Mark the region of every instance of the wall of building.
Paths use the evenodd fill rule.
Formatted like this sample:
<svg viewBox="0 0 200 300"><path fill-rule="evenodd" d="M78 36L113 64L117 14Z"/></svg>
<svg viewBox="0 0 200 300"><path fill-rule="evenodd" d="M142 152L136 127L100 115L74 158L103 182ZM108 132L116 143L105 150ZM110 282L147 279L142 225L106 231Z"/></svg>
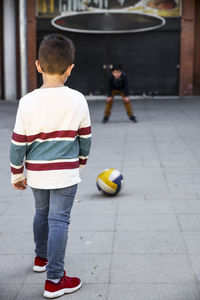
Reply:
<svg viewBox="0 0 200 300"><path fill-rule="evenodd" d="M101 94L105 93L105 84L109 69L109 65L115 63L121 63L128 74L130 78L131 93L135 94L184 95L200 95L200 2L197 0L182 0L182 10L181 27L179 18L175 18L167 19L167 23L164 27L154 31L139 34L111 35L106 36L69 33L65 33L74 40L77 49L76 54L76 66L70 79L69 83L72 87L77 88L86 93ZM12 100L21 97L20 85L21 85L20 63L19 18L19 0L4 0L0 2L0 75L0 98ZM41 80L36 74L35 63L38 45L44 35L49 33L58 31L50 25L50 19L36 19L36 0L26 1L27 7L27 38L28 80L28 90L31 91L39 85ZM52 6L55 2L51 0L49 7L49 14L52 15ZM60 8L57 7L57 14Z"/></svg>
<svg viewBox="0 0 200 300"><path fill-rule="evenodd" d="M181 33L181 40L180 63L180 79L179 94L182 96L187 95L191 95L200 94L200 33L200 5L199 0L189 0L191 1L183 0L182 16L181 25L182 30Z"/></svg>
<svg viewBox="0 0 200 300"><path fill-rule="evenodd" d="M180 18L171 18L167 19L166 25L158 29L151 31L127 34L96 34L74 33L58 30L51 26L50 19L46 18L45 19L37 18L37 36L38 46L44 36L53 32L59 32L69 37L74 41L76 48L76 54L75 67L70 78L68 83L71 87L76 88L86 94L106 94L106 84L109 70L102 68L106 65L121 64L129 77L130 93L134 95L140 95L144 94L151 95L177 95L179 84L179 63L180 41Z"/></svg>
<svg viewBox="0 0 200 300"><path fill-rule="evenodd" d="M198 1L196 0L195 7L195 42L194 61L194 89L193 93L196 95L200 95L200 1Z"/></svg>

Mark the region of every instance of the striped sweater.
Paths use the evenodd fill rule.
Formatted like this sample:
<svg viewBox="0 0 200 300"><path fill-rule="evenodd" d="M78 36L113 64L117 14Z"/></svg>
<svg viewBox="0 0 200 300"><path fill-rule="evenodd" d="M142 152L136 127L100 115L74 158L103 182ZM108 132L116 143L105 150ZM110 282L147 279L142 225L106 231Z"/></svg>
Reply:
<svg viewBox="0 0 200 300"><path fill-rule="evenodd" d="M78 91L65 87L57 87L55 88L47 88L37 89L21 98L18 109L12 139L10 151L11 173L11 182L15 183L24 179L23 170L25 165L27 173L27 182L29 186L42 189L50 189L66 187L77 183L81 181L79 174L80 169L86 164L91 144L91 128L90 117L87 103L83 95Z"/></svg>

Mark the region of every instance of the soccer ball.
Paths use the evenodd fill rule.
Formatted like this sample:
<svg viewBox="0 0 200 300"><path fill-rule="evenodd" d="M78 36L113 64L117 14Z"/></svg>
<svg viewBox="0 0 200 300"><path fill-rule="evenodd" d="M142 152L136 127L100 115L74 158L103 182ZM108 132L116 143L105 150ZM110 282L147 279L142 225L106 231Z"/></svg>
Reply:
<svg viewBox="0 0 200 300"><path fill-rule="evenodd" d="M121 173L118 170L114 169L106 169L98 175L96 182L98 190L103 192L105 194L112 196L116 195L120 190L122 186L123 182L123 177Z"/></svg>

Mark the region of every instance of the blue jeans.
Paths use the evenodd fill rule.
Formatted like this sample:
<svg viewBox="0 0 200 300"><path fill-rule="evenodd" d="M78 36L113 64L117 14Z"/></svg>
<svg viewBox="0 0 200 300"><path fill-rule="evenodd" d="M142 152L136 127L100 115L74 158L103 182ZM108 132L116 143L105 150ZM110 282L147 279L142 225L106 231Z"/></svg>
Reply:
<svg viewBox="0 0 200 300"><path fill-rule="evenodd" d="M32 188L35 200L35 206L36 210L33 224L34 240L36 247L35 252L37 256L48 259L47 272L47 279L55 279L62 278L64 273L64 259L68 236L68 226L70 222L70 215L74 200L77 189L77 184L72 186L64 188L46 190L42 189L38 189Z"/></svg>

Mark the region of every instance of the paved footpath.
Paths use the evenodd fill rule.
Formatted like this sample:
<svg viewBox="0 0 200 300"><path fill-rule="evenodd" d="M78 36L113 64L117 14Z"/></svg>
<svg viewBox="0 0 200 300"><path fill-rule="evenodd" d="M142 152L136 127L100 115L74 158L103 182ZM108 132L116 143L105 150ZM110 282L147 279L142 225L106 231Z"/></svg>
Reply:
<svg viewBox="0 0 200 300"><path fill-rule="evenodd" d="M73 209L66 260L67 274L80 276L84 286L76 293L62 297L61 299L82 300L200 300L200 98L174 100L154 99L134 100L133 104L139 123L131 123L126 117L122 102L116 101L109 124L101 123L105 103L98 101L89 103L93 124L93 145L87 168L82 173L82 179ZM33 198L30 189L23 192L13 190L11 186L8 162L10 138L15 118L17 103L1 101L0 106L0 246L0 300L37 300L42 299L45 275L31 272L34 255L34 248L32 230L32 222L34 210ZM121 170L125 179L124 188L118 196L113 198L105 197L98 192L95 183L97 175L106 168L115 168Z"/></svg>

